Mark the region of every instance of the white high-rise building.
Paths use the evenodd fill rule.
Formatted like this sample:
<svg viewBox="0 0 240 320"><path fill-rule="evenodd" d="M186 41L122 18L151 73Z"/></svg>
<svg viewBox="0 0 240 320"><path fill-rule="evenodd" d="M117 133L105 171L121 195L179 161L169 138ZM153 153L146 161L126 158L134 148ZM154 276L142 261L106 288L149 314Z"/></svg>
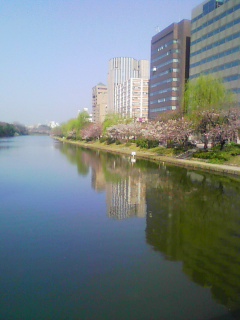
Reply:
<svg viewBox="0 0 240 320"><path fill-rule="evenodd" d="M139 78L130 78L123 83L118 85L116 91L117 89L117 107L118 113L122 115L125 118L132 118L136 121L144 122L148 120L148 91L149 79Z"/></svg>
<svg viewBox="0 0 240 320"><path fill-rule="evenodd" d="M148 73L149 75L149 62L146 60L141 60L139 61L135 59L126 57L120 57L114 58L109 60L108 79L108 113L119 113L117 105L117 86L123 83L131 78L138 78L140 77L149 78Z"/></svg>

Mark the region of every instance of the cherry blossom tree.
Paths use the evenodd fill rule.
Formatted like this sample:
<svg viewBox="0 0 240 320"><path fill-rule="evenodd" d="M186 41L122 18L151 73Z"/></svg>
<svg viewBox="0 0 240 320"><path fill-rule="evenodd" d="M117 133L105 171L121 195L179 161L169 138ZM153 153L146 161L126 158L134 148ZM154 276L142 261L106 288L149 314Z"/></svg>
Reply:
<svg viewBox="0 0 240 320"><path fill-rule="evenodd" d="M90 123L81 130L81 135L82 139L87 140L92 140L99 139L102 133L102 128L100 124L96 123Z"/></svg>

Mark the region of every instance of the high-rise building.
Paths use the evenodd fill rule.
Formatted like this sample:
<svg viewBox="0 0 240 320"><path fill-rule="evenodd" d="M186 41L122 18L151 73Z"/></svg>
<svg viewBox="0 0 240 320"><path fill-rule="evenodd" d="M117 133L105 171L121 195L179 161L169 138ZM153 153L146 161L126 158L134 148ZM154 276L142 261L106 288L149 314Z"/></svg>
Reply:
<svg viewBox="0 0 240 320"><path fill-rule="evenodd" d="M141 60L139 61L135 59L126 57L120 57L116 58L110 59L109 63L108 76L108 113L119 113L117 105L117 86L123 83L127 80L131 78L137 78L141 77L148 78L149 70L149 62L146 60Z"/></svg>
<svg viewBox="0 0 240 320"><path fill-rule="evenodd" d="M184 90L185 84L189 77L189 65L190 43L190 38L191 22L188 20L183 20L178 23L174 23L169 26L152 37L151 44L151 60L150 73L149 96L149 119L155 119L163 112L171 110L178 110L181 106L181 101Z"/></svg>
<svg viewBox="0 0 240 320"><path fill-rule="evenodd" d="M150 65L148 60L139 60L138 63L138 77L141 78L145 79L149 79L150 68L149 64Z"/></svg>
<svg viewBox="0 0 240 320"><path fill-rule="evenodd" d="M221 78L228 89L229 89L238 95L238 101L240 102L240 0L206 0L192 10L192 14L190 66L190 79L196 78L201 74L210 74L217 78Z"/></svg>
<svg viewBox="0 0 240 320"><path fill-rule="evenodd" d="M116 104L118 112L125 118L132 118L137 121L144 122L148 120L148 92L149 78L130 78L123 83L118 85L116 89L117 91L117 99Z"/></svg>
<svg viewBox="0 0 240 320"><path fill-rule="evenodd" d="M101 83L99 83L99 84L92 88L92 102L93 122L96 123L101 123L104 121L107 111L107 107L108 93L107 86Z"/></svg>

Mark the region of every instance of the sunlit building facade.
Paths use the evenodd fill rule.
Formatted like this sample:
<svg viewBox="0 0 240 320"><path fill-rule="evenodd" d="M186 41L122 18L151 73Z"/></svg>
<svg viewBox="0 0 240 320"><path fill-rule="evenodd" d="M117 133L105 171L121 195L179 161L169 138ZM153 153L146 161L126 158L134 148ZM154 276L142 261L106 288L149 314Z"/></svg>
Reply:
<svg viewBox="0 0 240 320"><path fill-rule="evenodd" d="M192 10L191 48L190 59L190 79L195 79L201 74L210 74L217 78L221 78L228 89L237 94L239 103L240 101L240 0L209 0L203 2Z"/></svg>
<svg viewBox="0 0 240 320"><path fill-rule="evenodd" d="M93 122L96 123L101 123L104 121L107 111L107 107L108 93L107 86L101 83L99 83L99 84L92 88L92 112Z"/></svg>
<svg viewBox="0 0 240 320"><path fill-rule="evenodd" d="M109 63L108 74L108 113L116 113L120 114L121 110L119 104L117 104L117 89L118 85L122 84L131 78L149 78L149 61L145 60L141 60L139 61L135 59L127 57L119 57L110 59Z"/></svg>
<svg viewBox="0 0 240 320"><path fill-rule="evenodd" d="M148 120L148 90L149 80L146 78L131 78L124 82L125 83L120 84L116 87L117 95L117 99L116 103L118 112L125 118L133 118L135 121L144 122Z"/></svg>

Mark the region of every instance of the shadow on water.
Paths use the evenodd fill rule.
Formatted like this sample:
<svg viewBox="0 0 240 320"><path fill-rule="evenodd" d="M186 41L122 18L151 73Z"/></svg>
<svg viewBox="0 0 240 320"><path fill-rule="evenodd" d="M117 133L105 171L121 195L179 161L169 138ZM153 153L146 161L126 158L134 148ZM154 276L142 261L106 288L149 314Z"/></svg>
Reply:
<svg viewBox="0 0 240 320"><path fill-rule="evenodd" d="M213 298L219 303L227 307L234 319L240 319L240 206L240 182L224 176L218 176L207 173L198 172L172 166L165 166L139 159L134 165L129 161L129 157L122 157L112 154L84 149L66 144L59 144L55 146L67 157L68 161L77 166L79 174L84 175L88 174L91 167L92 181L92 187L97 191L106 191L106 195L109 199L108 216L112 218L122 219L137 216L146 218L146 241L155 251L159 251L166 260L182 262L184 273L195 283L210 290ZM211 320L229 319L229 314Z"/></svg>

